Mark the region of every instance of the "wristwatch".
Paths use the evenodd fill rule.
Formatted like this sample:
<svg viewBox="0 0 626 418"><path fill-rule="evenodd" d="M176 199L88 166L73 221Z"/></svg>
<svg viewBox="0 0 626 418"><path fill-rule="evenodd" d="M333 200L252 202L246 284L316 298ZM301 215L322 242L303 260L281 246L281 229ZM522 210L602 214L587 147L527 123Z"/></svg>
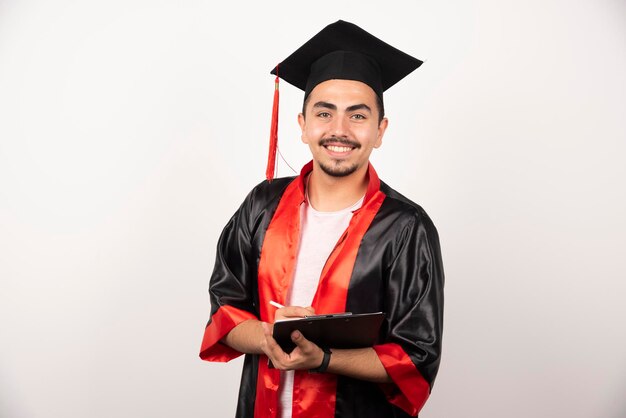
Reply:
<svg viewBox="0 0 626 418"><path fill-rule="evenodd" d="M325 373L329 365L331 356L332 353L330 349L326 348L322 348L324 355L323 360L320 366L316 368L312 369L309 370L309 373Z"/></svg>

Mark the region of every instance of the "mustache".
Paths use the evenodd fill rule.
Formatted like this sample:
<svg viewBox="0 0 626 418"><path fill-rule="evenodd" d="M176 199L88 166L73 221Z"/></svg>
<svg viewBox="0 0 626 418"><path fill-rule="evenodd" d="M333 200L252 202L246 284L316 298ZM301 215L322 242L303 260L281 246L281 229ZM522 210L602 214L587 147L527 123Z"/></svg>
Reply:
<svg viewBox="0 0 626 418"><path fill-rule="evenodd" d="M361 145L357 142L344 138L334 137L330 137L328 138L324 138L319 141L319 146L324 146L333 143L337 144L338 143L344 145L349 146L356 149L361 147Z"/></svg>

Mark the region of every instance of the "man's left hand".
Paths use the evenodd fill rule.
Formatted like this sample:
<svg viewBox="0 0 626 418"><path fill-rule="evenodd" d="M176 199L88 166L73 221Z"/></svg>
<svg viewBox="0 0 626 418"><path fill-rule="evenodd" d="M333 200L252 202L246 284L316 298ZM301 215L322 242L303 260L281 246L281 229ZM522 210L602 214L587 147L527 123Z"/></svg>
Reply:
<svg viewBox="0 0 626 418"><path fill-rule="evenodd" d="M293 331L290 338L297 345L291 353L285 353L272 336L271 324L263 323L263 327L265 338L261 343L261 348L265 354L269 358L276 369L283 370L307 370L316 368L320 366L324 357L324 351L312 342L308 340L298 331Z"/></svg>

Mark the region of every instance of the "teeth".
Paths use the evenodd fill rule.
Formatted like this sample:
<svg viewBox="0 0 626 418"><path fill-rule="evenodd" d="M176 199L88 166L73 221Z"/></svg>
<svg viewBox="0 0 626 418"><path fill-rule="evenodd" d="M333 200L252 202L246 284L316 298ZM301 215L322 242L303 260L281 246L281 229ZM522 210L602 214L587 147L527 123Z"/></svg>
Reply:
<svg viewBox="0 0 626 418"><path fill-rule="evenodd" d="M349 147L341 146L337 146L329 145L331 146L327 146L327 149L334 152L347 152L351 150L353 148Z"/></svg>

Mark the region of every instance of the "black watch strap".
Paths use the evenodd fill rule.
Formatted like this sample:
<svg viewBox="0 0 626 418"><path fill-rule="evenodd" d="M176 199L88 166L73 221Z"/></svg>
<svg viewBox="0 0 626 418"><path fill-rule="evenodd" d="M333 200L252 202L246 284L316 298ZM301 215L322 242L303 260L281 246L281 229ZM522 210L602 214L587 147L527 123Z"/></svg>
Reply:
<svg viewBox="0 0 626 418"><path fill-rule="evenodd" d="M325 373L329 365L331 356L332 353L330 349L326 348L322 348L324 355L323 360L320 366L316 368L312 369L309 370L309 373Z"/></svg>

